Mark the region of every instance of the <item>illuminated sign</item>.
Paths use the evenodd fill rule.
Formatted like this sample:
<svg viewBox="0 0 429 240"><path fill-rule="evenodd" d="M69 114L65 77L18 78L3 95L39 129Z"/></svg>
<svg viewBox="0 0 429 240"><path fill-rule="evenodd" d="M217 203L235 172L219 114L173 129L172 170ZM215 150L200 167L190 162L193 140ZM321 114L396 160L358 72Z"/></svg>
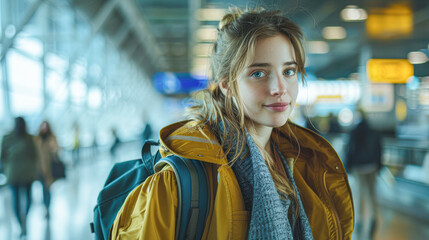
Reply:
<svg viewBox="0 0 429 240"><path fill-rule="evenodd" d="M374 83L392 83L403 84L407 82L408 78L414 75L414 68L412 64L406 59L370 59L367 63L367 70L368 76L370 81Z"/></svg>
<svg viewBox="0 0 429 240"><path fill-rule="evenodd" d="M413 15L412 11L409 6L401 4L393 4L387 8L374 9L370 10L370 13L366 21L366 29L369 36L373 38L386 39L392 38L400 36L407 36L411 34L413 30Z"/></svg>
<svg viewBox="0 0 429 240"><path fill-rule="evenodd" d="M167 94L187 94L194 91L202 89L207 88L209 82L207 78L198 78L188 73L159 72L156 72L153 77L153 81L155 89L162 93Z"/></svg>

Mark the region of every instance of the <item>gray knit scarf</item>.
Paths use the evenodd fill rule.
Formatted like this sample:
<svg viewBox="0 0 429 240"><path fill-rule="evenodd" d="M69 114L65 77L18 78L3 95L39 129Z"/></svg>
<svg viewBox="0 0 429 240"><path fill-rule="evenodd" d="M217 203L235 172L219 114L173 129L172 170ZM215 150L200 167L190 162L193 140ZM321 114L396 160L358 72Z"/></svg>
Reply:
<svg viewBox="0 0 429 240"><path fill-rule="evenodd" d="M244 200L246 208L251 214L250 225L248 235L248 239L276 239L313 240L311 228L297 189L297 193L299 208L299 215L297 219L294 214L296 208L294 201L286 200L282 200L275 186L268 168L257 146L246 130L247 153L244 157L238 160L233 164L232 168L237 178ZM297 188L292 174L284 157L276 147L276 149L281 157L285 170L295 189ZM235 151L235 148L228 156L228 160Z"/></svg>

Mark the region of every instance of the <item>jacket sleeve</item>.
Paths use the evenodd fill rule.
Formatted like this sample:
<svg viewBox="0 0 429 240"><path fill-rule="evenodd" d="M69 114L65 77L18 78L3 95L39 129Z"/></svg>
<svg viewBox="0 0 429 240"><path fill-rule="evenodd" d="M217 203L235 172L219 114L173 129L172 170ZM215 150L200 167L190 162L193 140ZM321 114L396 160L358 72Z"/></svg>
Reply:
<svg viewBox="0 0 429 240"><path fill-rule="evenodd" d="M163 170L151 176L131 192L128 196L118 213L110 231L110 239L174 239L175 235L176 211L178 203L177 192L177 185L175 175L172 170Z"/></svg>

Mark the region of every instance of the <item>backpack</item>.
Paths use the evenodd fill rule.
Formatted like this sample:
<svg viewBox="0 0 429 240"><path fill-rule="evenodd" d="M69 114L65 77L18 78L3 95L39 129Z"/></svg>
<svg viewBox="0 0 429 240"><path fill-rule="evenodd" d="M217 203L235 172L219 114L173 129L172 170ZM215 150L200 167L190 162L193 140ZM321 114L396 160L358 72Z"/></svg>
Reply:
<svg viewBox="0 0 429 240"><path fill-rule="evenodd" d="M97 203L94 209L94 218L91 224L91 230L95 235L95 239L105 240L109 238L110 229L115 219L117 214L129 193L135 188L144 182L147 178L163 168L167 164L171 166L175 173L178 192L178 209L176 223L176 235L175 239L200 239L203 233L206 219L209 209L210 192L208 190L208 181L204 166L200 161L183 158L173 155L161 159L159 151L153 157L149 148L154 145L159 145L159 143L151 140L147 140L142 147L142 158L123 162L116 163L112 168L102 190L100 192L97 199Z"/></svg>

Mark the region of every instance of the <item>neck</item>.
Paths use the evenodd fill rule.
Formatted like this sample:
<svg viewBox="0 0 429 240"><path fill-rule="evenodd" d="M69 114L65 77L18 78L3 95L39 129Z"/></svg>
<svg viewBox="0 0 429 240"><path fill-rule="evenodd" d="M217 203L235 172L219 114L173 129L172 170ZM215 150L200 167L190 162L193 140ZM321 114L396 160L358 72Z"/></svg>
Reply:
<svg viewBox="0 0 429 240"><path fill-rule="evenodd" d="M247 128L249 130L249 134L250 134L257 145L263 149L270 153L271 151L270 139L273 128L271 127L262 126L254 124L250 124Z"/></svg>

